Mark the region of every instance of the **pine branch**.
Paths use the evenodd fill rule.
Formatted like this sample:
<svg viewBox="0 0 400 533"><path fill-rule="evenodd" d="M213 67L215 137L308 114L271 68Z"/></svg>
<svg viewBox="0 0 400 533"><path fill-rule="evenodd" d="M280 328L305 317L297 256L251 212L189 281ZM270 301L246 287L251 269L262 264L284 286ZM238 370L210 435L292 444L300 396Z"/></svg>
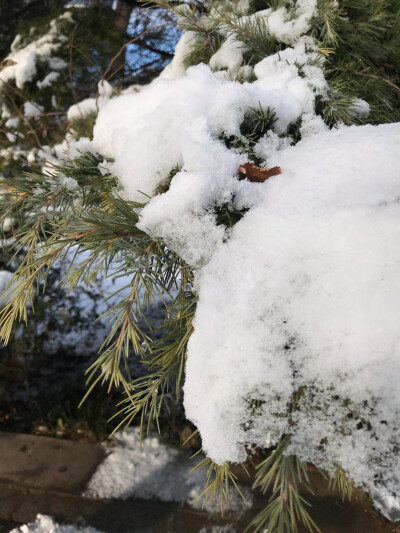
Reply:
<svg viewBox="0 0 400 533"><path fill-rule="evenodd" d="M221 515L223 518L223 512L224 504L229 502L230 485L232 484L235 489L244 501L246 500L237 483L237 476L231 471L228 461L220 465L211 460L210 458L206 457L193 468L191 472L195 472L204 469L206 476L206 486L202 493L196 498L195 502L196 502L202 499L202 509L206 506L208 502L212 502L217 493L219 492ZM241 463L243 469L248 474L245 465Z"/></svg>
<svg viewBox="0 0 400 533"><path fill-rule="evenodd" d="M301 485L312 493L306 467L297 457L285 454L291 436L284 436L274 452L258 466L253 488L259 488L264 495L271 489L272 494L266 507L255 517L246 530L252 529L255 533L262 532L267 528L269 533L298 533L298 522L302 523L310 533L322 533L309 514L307 509L310 505L300 494Z"/></svg>

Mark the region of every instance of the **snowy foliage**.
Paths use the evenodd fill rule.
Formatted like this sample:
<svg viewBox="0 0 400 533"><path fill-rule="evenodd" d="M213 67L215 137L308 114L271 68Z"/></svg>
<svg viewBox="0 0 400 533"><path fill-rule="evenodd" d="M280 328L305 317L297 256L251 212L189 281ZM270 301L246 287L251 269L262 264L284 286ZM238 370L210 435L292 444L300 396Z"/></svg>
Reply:
<svg viewBox="0 0 400 533"><path fill-rule="evenodd" d="M3 69L0 75L0 81L3 83L14 80L18 89L22 89L25 84L31 82L37 74L37 68L39 63L45 63L52 69L45 79L37 82L43 86L49 85L58 77L58 71L66 67L67 63L60 58L54 55L67 40L67 37L60 32L60 23L64 20L71 22L72 18L70 12L66 12L65 14L50 22L50 30L43 36L34 40L28 44L23 43L20 35L17 35L11 47L11 52L5 59L5 61L11 63Z"/></svg>
<svg viewBox="0 0 400 533"><path fill-rule="evenodd" d="M245 47L230 34L210 61L210 67L198 64L183 75L182 60L192 37L184 33L175 58L164 76L141 92L116 98L100 112L94 131L93 147L103 156L114 159L110 167L124 187L125 198L138 202L150 197L140 216L139 227L155 238L160 238L196 270L195 286L199 296L193 334L189 342L184 401L187 415L199 428L207 454L218 463L244 461L246 445L272 446L285 434L293 435L287 452L314 463L332 474L339 463L356 483L374 489L384 484L391 493L399 493L400 466L396 451L400 444L398 403L400 287L397 274L400 257L393 243L398 242L400 183L400 125L346 127L330 130L316 110L316 98L327 99L329 87L324 76L324 60L312 38L306 35L317 2L309 1L297 3L296 16L288 17L285 8L260 12L274 37L287 45L284 50L266 57L253 66L255 81L242 83L229 79L242 63L241 50ZM264 167L281 166L282 173L261 184L237 180L237 168L249 159L246 152L229 147L224 139L243 137L240 128L247 112L258 106L275 110L276 120L272 129L257 142L254 150ZM249 210L231 231L216 223L216 208L228 203L238 209ZM292 124L297 124L302 140L293 146L287 135ZM367 116L368 104L362 100L353 104L354 114ZM155 194L177 167L164 194Z"/></svg>
<svg viewBox="0 0 400 533"><path fill-rule="evenodd" d="M253 13L249 2L215 2L204 17L197 16L187 4L173 8L183 33L174 58L159 78L145 88L113 98L109 87L100 86L99 98L85 101L70 110L70 117L99 110L92 141L84 138L73 145L71 155L86 151L97 156L99 176L115 175L122 189L117 191L130 208L136 228L155 242L137 250L137 279L146 278L154 243L161 243L168 254L175 252L195 278L190 288L196 295L197 306L187 350L184 402L187 417L199 428L205 453L217 464L244 461L251 445L269 448L288 438L285 453L315 464L333 477L339 465L355 483L368 489L386 514L399 505L400 482L399 348L400 284L398 279L400 202L400 123L389 123L399 115L397 87L389 77L381 79L367 67L352 76L353 66L344 82L338 73L345 70L338 51L337 73L333 74L332 55L341 42L323 7L328 6L348 39L353 39L352 28L335 1L268 2L269 8ZM250 160L260 167L279 167L280 171L261 184L239 178L239 168ZM221 222L221 211L240 214L232 225ZM375 53L366 38L365 56ZM98 225L79 236L96 233ZM366 87L359 95L352 89ZM106 242L110 248L118 237Z"/></svg>

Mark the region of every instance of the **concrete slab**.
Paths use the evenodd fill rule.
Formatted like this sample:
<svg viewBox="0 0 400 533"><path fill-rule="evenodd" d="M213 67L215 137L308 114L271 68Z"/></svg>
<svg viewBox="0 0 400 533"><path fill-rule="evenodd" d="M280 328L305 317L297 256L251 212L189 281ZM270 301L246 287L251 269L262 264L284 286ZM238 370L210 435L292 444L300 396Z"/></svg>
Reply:
<svg viewBox="0 0 400 533"><path fill-rule="evenodd" d="M0 432L0 482L13 484L24 487L59 491L71 493L80 493L83 489L97 467L105 457L105 452L100 446L91 444L60 440L48 437L40 437L29 435Z"/></svg>

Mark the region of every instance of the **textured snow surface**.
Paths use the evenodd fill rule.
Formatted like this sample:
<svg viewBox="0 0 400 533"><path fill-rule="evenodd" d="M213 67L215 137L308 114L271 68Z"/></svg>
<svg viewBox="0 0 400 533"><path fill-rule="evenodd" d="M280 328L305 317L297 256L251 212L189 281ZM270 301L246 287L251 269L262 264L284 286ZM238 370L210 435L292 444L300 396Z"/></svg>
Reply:
<svg viewBox="0 0 400 533"><path fill-rule="evenodd" d="M378 490L383 479L388 493L399 493L400 460L397 451L400 441L399 427L400 323L400 252L396 244L400 237L400 124L348 128L322 133L278 152L270 158L270 165L280 164L283 174L264 183L258 204L234 227L229 242L220 247L199 275L199 300L186 368L185 399L186 414L200 429L205 450L216 462L244 460L246 442L255 442L261 445L276 442L282 433L293 433L289 451L332 472L339 463L356 482ZM293 394L303 389L298 409L289 415L288 406ZM265 402L256 410L250 408L250 400Z"/></svg>
<svg viewBox="0 0 400 533"><path fill-rule="evenodd" d="M260 12L253 16L259 16L263 17L270 33L277 39L288 44L293 44L302 35L308 31L309 27L309 21L317 7L317 0L297 0L295 10L291 4L288 8L283 7L276 9L270 8Z"/></svg>
<svg viewBox="0 0 400 533"><path fill-rule="evenodd" d="M205 472L201 470L196 472L191 472L200 459L190 460L188 454L168 447L161 443L157 436L144 437L140 446L140 433L139 428L131 428L124 432L118 432L116 436L120 442L119 446L115 447L110 454L98 468L90 481L86 492L87 496L97 498L120 498L125 499L131 496L146 499L154 498L163 501L177 502L181 504L186 503L201 508L202 500L196 501L205 488ZM253 497L248 489L242 490L246 497L246 503L236 491L232 489L229 495L229 502L224 505L224 510L244 510L251 505ZM205 508L211 512L220 512L220 503L219 498L215 498L213 502L208 502Z"/></svg>
<svg viewBox="0 0 400 533"><path fill-rule="evenodd" d="M19 527L12 530L10 533L101 533L101 532L91 527L81 527L70 525L61 525L54 521L51 517L44 515L38 514L36 518L35 522L30 523Z"/></svg>
<svg viewBox="0 0 400 533"><path fill-rule="evenodd" d="M246 442L270 446L285 432L293 433L290 451L332 472L338 462L356 482L376 489L383 479L389 492L399 490L399 462L395 449L400 444L398 407L399 403L400 294L398 241L400 237L400 125L349 127L329 131L313 110L315 96L327 90L320 68L308 63L314 52L308 38L300 38L294 47L262 60L254 69L258 80L251 84L222 81L203 65L191 68L183 79L162 80L143 92L114 99L101 111L94 131L94 146L103 156L114 158L112 169L120 178L129 199L143 201L143 193L152 197L141 213L140 227L152 235L162 238L197 270L197 286L200 298L195 319L195 332L190 340L185 389L186 415L199 427L207 454L217 462L244 460ZM269 132L256 146L257 155L269 166L280 165L283 173L260 185L237 180L237 168L247 157L226 148L219 136L239 135L244 112L259 104L275 108L278 118L274 132ZM214 207L230 201L251 209L229 234L215 224ZM278 136L300 117L305 138L295 146ZM152 196L178 164L178 170L165 194ZM289 416L288 405L295 391L304 390L297 410ZM250 406L255 399L261 404L256 410Z"/></svg>

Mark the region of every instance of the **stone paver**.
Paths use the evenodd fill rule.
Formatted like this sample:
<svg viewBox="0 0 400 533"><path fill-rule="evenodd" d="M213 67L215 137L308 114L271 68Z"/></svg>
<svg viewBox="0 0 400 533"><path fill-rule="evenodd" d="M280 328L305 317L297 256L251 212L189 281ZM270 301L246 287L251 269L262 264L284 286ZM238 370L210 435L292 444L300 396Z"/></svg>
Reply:
<svg viewBox="0 0 400 533"><path fill-rule="evenodd" d="M35 488L77 493L81 492L97 467L105 457L104 451L100 446L45 437L40 437L29 435L0 432L0 482Z"/></svg>

